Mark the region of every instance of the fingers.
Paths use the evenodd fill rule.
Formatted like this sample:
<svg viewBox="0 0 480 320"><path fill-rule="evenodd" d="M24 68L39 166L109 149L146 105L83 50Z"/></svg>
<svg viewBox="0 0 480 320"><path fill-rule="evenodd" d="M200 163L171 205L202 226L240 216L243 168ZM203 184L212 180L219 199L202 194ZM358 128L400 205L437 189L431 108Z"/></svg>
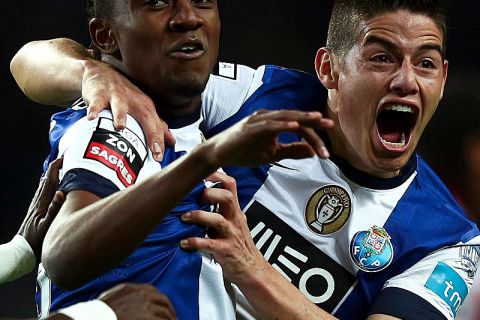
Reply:
<svg viewBox="0 0 480 320"><path fill-rule="evenodd" d="M280 145L278 151L277 149L276 155L274 161L279 161L285 159L302 159L311 157L316 154L315 150L309 145L306 143L300 142L289 144L284 145Z"/></svg>
<svg viewBox="0 0 480 320"><path fill-rule="evenodd" d="M58 158L49 164L47 171L41 180L40 184L32 201L32 204L34 204L41 208L43 207L47 207L50 202L57 187L59 182L59 171L62 166L63 162L63 158Z"/></svg>
<svg viewBox="0 0 480 320"><path fill-rule="evenodd" d="M166 144L171 146L175 145L176 141L175 137L168 129L168 125L164 122L162 120L162 122L164 125L163 131L164 133L165 142Z"/></svg>
<svg viewBox="0 0 480 320"><path fill-rule="evenodd" d="M195 237L196 238L191 238L185 239L180 241L180 245L182 249L191 251L196 250L201 250L205 251L209 253L213 253L214 250L218 251L220 249L217 247L215 248L216 244L218 246L212 239Z"/></svg>
<svg viewBox="0 0 480 320"><path fill-rule="evenodd" d="M196 210L191 212L186 213L181 216L182 221L193 224L199 224L207 227L214 228L218 232L222 234L228 234L229 232L228 224L225 218L221 215L216 213L205 211L200 210Z"/></svg>
<svg viewBox="0 0 480 320"><path fill-rule="evenodd" d="M296 122L303 126L310 127L314 129L329 129L333 128L334 124L333 120L326 118L319 112L306 112L293 110L268 111L262 110L257 112L251 117L251 121L255 122L266 121Z"/></svg>
<svg viewBox="0 0 480 320"><path fill-rule="evenodd" d="M306 127L300 127L295 131L303 138L304 138L307 143L312 147L315 152L319 157L324 159L328 159L330 155L326 147L324 142L314 129ZM312 156L314 155L309 155Z"/></svg>
<svg viewBox="0 0 480 320"><path fill-rule="evenodd" d="M36 227L34 228L36 229L26 230L25 237L30 244L36 256L37 261L41 261L42 246L43 240L50 226L57 215L59 211L65 200L65 196L63 192L57 191L54 196L47 209L45 210L36 210L34 218L33 223L30 228Z"/></svg>
<svg viewBox="0 0 480 320"><path fill-rule="evenodd" d="M114 121L114 125L115 129L120 131L124 129L125 129L127 120L128 102L123 99L117 95L113 95L111 98L110 103L112 109L112 113Z"/></svg>
<svg viewBox="0 0 480 320"><path fill-rule="evenodd" d="M109 75L115 74L112 67L100 61L92 60L87 60L84 65L84 71L82 79L82 95L84 102L88 105L87 114L87 118L91 120L95 119L101 111L109 107L110 98L112 90L111 89L111 84L116 80Z"/></svg>
<svg viewBox="0 0 480 320"><path fill-rule="evenodd" d="M51 195L54 191L58 185L59 179L59 171L62 166L63 162L63 158L59 158L49 164L49 166L43 178L44 189L48 189L47 190L50 194ZM47 196L47 198L51 199L51 197Z"/></svg>
<svg viewBox="0 0 480 320"><path fill-rule="evenodd" d="M147 144L152 152L153 157L157 161L162 161L165 148L165 145L173 146L176 142L174 135L169 131L168 124L159 118L152 101L152 108L147 109L147 117L139 121L141 126L144 131L146 136Z"/></svg>
<svg viewBox="0 0 480 320"><path fill-rule="evenodd" d="M158 117L155 106L151 98L144 94L138 87L133 84L124 76L110 66L104 63L96 61L85 63L85 69L82 84L82 95L85 102L89 105L87 113L90 120L96 119L102 110L111 107L114 120L114 125L117 130L122 130L126 127L127 113L137 120L140 124L145 133L147 144L157 162L163 159L165 144L172 145L176 142L172 134L168 130L168 126L161 120Z"/></svg>
<svg viewBox="0 0 480 320"><path fill-rule="evenodd" d="M155 315L160 317L162 319L176 319L176 315L175 311L171 302L166 295L162 294L155 289L155 297L156 303L158 307L155 313Z"/></svg>
<svg viewBox="0 0 480 320"><path fill-rule="evenodd" d="M256 115L255 121L267 121L270 128L276 133L287 131L293 132L301 136L311 147L310 149L307 145L296 144L288 145L282 145L277 155L278 159L291 158L298 159L313 156L312 149L320 158L327 159L330 155L324 142L316 132L315 129L331 129L334 125L333 120L324 118L320 112L305 112L289 110L282 111L268 112L261 112Z"/></svg>
<svg viewBox="0 0 480 320"><path fill-rule="evenodd" d="M45 217L45 222L48 226L47 229L58 213L65 200L65 194L61 191L57 191L54 196L52 201L49 206Z"/></svg>
<svg viewBox="0 0 480 320"><path fill-rule="evenodd" d="M268 120L285 121L295 121L306 124L309 123L313 123L330 126L334 122L331 120L323 117L323 115L319 112L307 112L295 110L279 110L275 111L263 110L259 110L251 116L252 121L264 121ZM319 121L323 119L326 121Z"/></svg>
<svg viewBox="0 0 480 320"><path fill-rule="evenodd" d="M58 158L51 162L44 177L46 177L46 182L48 185L52 184L56 187L58 185L59 179L59 172L63 164L63 158Z"/></svg>
<svg viewBox="0 0 480 320"><path fill-rule="evenodd" d="M176 319L175 311L171 302L167 296L158 291L159 290L150 284L128 284L129 288L133 292L137 291L137 296L141 291L143 303L148 303L145 307L149 310L137 310L140 311L146 311L155 316L154 320L155 319Z"/></svg>
<svg viewBox="0 0 480 320"><path fill-rule="evenodd" d="M110 107L109 100L105 97L101 95L97 94L89 101L88 100L84 99L86 104L88 105L87 112L87 119L89 120L93 120L97 118L100 112Z"/></svg>
<svg viewBox="0 0 480 320"><path fill-rule="evenodd" d="M206 178L207 181L215 182L219 182L221 186L222 189L224 189L228 190L234 194L235 196L237 192L236 182L234 178L226 174L219 171L216 171Z"/></svg>
<svg viewBox="0 0 480 320"><path fill-rule="evenodd" d="M47 170L47 174L48 176L50 171L54 171L56 172L57 180L58 178L58 173L63 164L63 157L61 157L56 159L49 164L49 168Z"/></svg>
<svg viewBox="0 0 480 320"><path fill-rule="evenodd" d="M164 133L167 132L171 134L168 130L168 127L165 122L158 118L156 111L153 115L148 113L143 117L138 120L144 132L146 137L146 141L152 153L153 157L156 161L162 161L165 147L165 137Z"/></svg>
<svg viewBox="0 0 480 320"><path fill-rule="evenodd" d="M134 284L124 283L116 286L100 295L98 298L110 306L117 316L118 320L129 319L166 319L171 320L176 319L176 315L173 306L167 296L159 292L156 288L149 284Z"/></svg>

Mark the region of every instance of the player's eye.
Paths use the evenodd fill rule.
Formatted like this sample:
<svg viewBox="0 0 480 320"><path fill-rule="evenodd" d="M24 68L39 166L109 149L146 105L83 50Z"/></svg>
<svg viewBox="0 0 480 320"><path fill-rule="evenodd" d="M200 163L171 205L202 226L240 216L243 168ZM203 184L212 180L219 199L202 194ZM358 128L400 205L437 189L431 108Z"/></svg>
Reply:
<svg viewBox="0 0 480 320"><path fill-rule="evenodd" d="M168 1L164 0L145 0L145 4L150 5L156 7L163 7L168 5Z"/></svg>
<svg viewBox="0 0 480 320"><path fill-rule="evenodd" d="M370 60L373 62L382 63L388 63L392 62L388 55L384 54L378 54L373 56L372 56Z"/></svg>
<svg viewBox="0 0 480 320"><path fill-rule="evenodd" d="M421 60L420 64L419 64L421 68L430 69L435 69L436 67L434 63L429 59L425 59Z"/></svg>
<svg viewBox="0 0 480 320"><path fill-rule="evenodd" d="M192 0L192 4L193 3L198 6L201 7L209 7L215 2L211 0Z"/></svg>

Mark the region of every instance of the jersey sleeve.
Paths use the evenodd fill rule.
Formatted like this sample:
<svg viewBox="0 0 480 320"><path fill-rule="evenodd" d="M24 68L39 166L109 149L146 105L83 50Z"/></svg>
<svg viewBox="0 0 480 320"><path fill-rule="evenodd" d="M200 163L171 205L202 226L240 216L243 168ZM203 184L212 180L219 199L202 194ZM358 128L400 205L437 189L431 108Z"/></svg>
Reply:
<svg viewBox="0 0 480 320"><path fill-rule="evenodd" d="M125 189L135 183L148 155L143 133L137 122L128 115L126 128L120 132L114 129L112 117L110 111L103 111L97 120L89 121L85 118L78 120L65 134L61 139L59 145L59 156L64 156L61 185L63 191L80 190L89 191L101 197L106 196L105 189L116 191Z"/></svg>
<svg viewBox="0 0 480 320"><path fill-rule="evenodd" d="M301 71L272 65L262 66L255 70L245 66L221 63L219 68L218 75L212 75L202 97L202 110L205 120L202 125L202 129L208 138L222 131L259 110L286 110L321 111L326 102L326 90L315 76Z"/></svg>
<svg viewBox="0 0 480 320"><path fill-rule="evenodd" d="M218 124L229 118L238 112L243 104L263 83L262 79L265 71L265 65L256 70L246 66L229 63L219 62L215 71L210 77L209 81L202 95L202 103L203 129L207 132Z"/></svg>
<svg viewBox="0 0 480 320"><path fill-rule="evenodd" d="M470 244L465 244L441 249L427 256L408 269L404 272L388 280L385 284L381 295L393 288L403 289L413 294L418 297L417 305L423 300L427 302L442 314L446 319L454 319L472 286L475 274L477 270L479 260L480 248L478 245L478 238ZM400 315L394 310L384 303L380 307L378 303L374 306L376 313L383 313L398 317L405 316L405 314ZM389 299L391 305L398 303ZM410 304L412 303L412 295L409 295ZM422 309L428 311L428 307ZM406 312L404 307L402 312ZM403 296L408 297L404 293Z"/></svg>

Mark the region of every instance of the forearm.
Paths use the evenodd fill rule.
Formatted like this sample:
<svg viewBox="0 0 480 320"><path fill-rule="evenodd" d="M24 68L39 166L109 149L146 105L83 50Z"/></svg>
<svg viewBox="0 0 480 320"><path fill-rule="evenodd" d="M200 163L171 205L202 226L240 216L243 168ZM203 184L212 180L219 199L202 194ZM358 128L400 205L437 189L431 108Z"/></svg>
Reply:
<svg viewBox="0 0 480 320"><path fill-rule="evenodd" d="M204 160L209 149L201 145L190 153L173 163L167 168L139 184L105 198L83 208L75 208L75 204L71 205L67 196L67 201L48 232L44 242L42 262L54 282L62 286L69 287L76 286L108 270L117 265L136 249L171 210L205 177L217 168ZM63 272L68 269L72 271Z"/></svg>
<svg viewBox="0 0 480 320"><path fill-rule="evenodd" d="M6 244L0 245L0 284L5 282L12 281L32 271L36 264L35 256L27 241L21 236L17 235L12 241Z"/></svg>
<svg viewBox="0 0 480 320"><path fill-rule="evenodd" d="M58 39L31 42L22 47L12 60L10 66L12 74L20 88L30 99L41 104L58 105L63 106L76 99L81 96L81 87L85 64L93 59L86 49L78 43L69 39L60 38Z"/></svg>
<svg viewBox="0 0 480 320"><path fill-rule="evenodd" d="M287 320L296 319L313 319L317 320L322 319L337 319L321 309L308 300L303 294L270 265L265 260L265 266L250 277L245 277L238 284L240 289L256 312L259 319L263 319L267 320L272 319L280 320L283 319Z"/></svg>

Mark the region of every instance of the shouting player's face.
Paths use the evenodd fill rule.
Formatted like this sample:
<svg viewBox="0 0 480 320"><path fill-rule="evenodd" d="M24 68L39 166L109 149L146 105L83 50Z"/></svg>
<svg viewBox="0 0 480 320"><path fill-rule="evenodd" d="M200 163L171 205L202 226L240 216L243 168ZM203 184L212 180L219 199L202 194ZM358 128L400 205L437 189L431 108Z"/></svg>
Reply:
<svg viewBox="0 0 480 320"><path fill-rule="evenodd" d="M440 28L427 16L401 10L376 16L360 25L360 32L355 44L345 56L335 66L333 72L334 84L330 83L329 113L331 117L337 121L337 129L331 134L334 154L347 159L355 168L379 177L394 177L411 157L423 131L431 118L442 96L447 74L448 63L442 57L443 34ZM320 50L317 59L317 70L325 56L325 51Z"/></svg>
<svg viewBox="0 0 480 320"><path fill-rule="evenodd" d="M217 59L219 42L220 22L216 0L174 0L170 1L154 0L124 0L116 1L117 13L112 20L111 32L117 49L115 53L117 59L121 60L121 67L130 77L153 95L173 95L196 96L202 92Z"/></svg>

